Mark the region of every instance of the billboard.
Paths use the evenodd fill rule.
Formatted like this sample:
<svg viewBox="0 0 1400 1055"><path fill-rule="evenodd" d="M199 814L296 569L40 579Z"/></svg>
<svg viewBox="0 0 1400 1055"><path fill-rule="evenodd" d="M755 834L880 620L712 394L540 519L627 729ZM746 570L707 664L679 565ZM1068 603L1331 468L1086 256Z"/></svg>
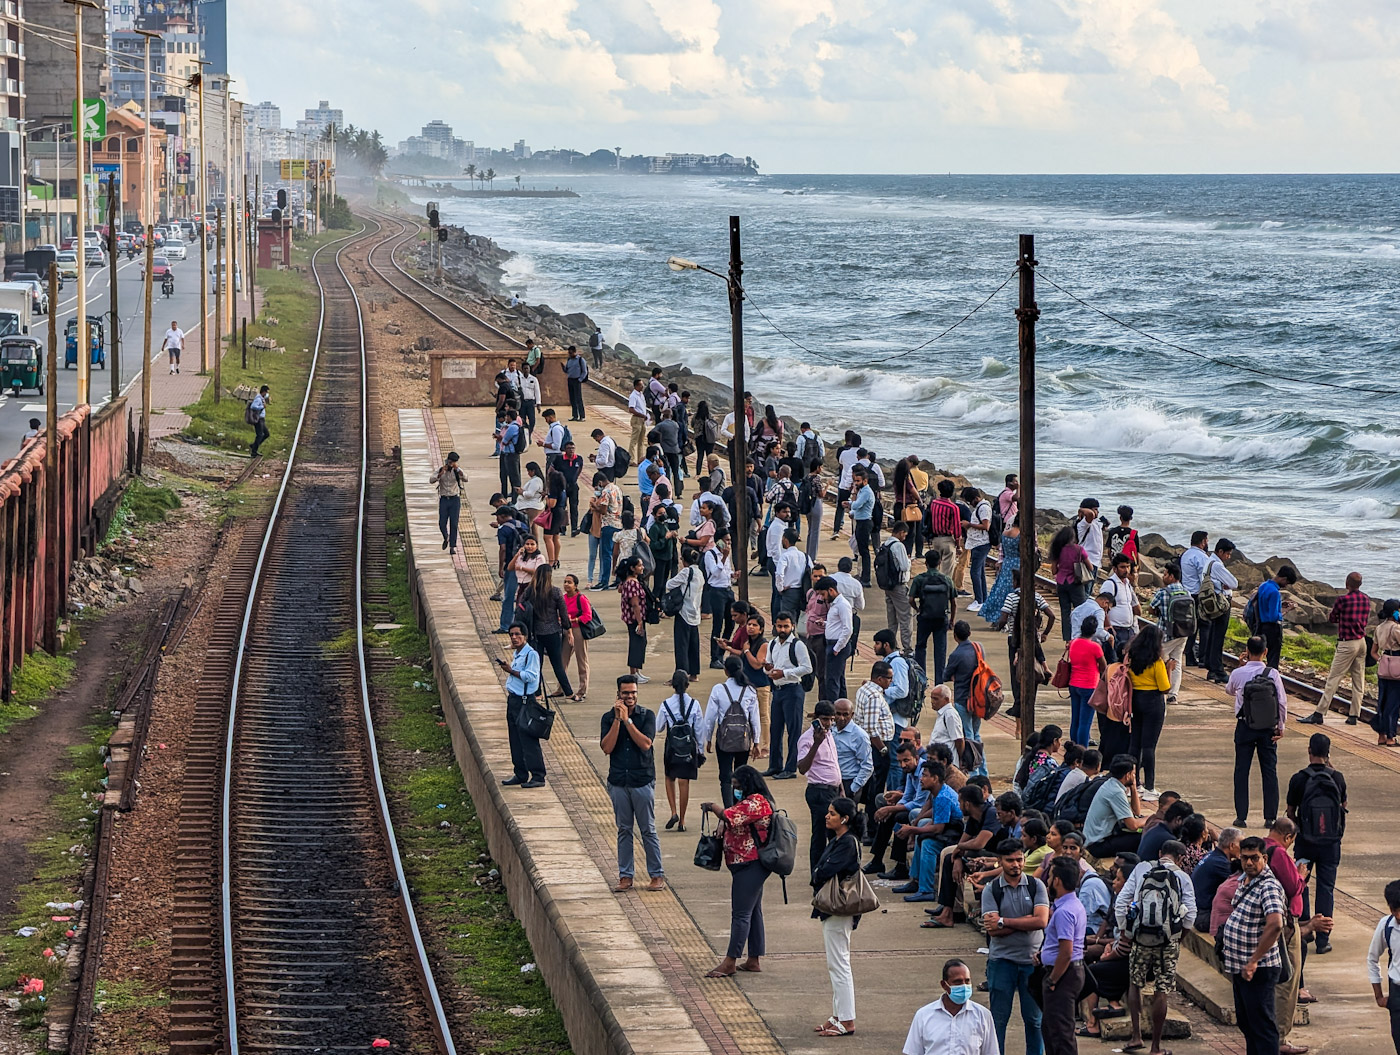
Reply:
<svg viewBox="0 0 1400 1055"><path fill-rule="evenodd" d="M328 160L284 159L279 162L279 179L286 181L299 181L305 179L316 179L327 180L333 173L333 168Z"/></svg>
<svg viewBox="0 0 1400 1055"><path fill-rule="evenodd" d="M187 151L180 151L175 154L176 160L176 174L188 176L191 171L191 154Z"/></svg>

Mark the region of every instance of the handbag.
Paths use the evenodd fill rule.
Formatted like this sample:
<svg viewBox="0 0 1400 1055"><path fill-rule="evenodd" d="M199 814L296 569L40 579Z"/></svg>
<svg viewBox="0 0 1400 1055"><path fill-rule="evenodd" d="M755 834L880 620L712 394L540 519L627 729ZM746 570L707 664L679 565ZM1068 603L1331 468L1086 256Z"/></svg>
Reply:
<svg viewBox="0 0 1400 1055"><path fill-rule="evenodd" d="M580 519L578 529L580 534L591 534L593 519L593 512L589 509Z"/></svg>
<svg viewBox="0 0 1400 1055"><path fill-rule="evenodd" d="M552 708L548 706L548 695L545 694L546 705L541 705L534 695L525 697L522 708L517 714L515 721L517 727L526 736L540 740L549 740L556 715Z"/></svg>
<svg viewBox="0 0 1400 1055"><path fill-rule="evenodd" d="M693 859L696 866L713 871L719 871L723 864L723 851L721 838L717 833L709 831L710 816L707 811L702 817L702 830Z"/></svg>
<svg viewBox="0 0 1400 1055"><path fill-rule="evenodd" d="M857 871L851 876L844 878L833 876L814 895L812 905L817 912L832 916L858 916L872 912L879 907L878 898L863 872Z"/></svg>
<svg viewBox="0 0 1400 1055"><path fill-rule="evenodd" d="M1076 560L1073 567L1074 583L1082 585L1086 585L1093 582L1096 577L1096 572L1092 564L1087 560Z"/></svg>
<svg viewBox="0 0 1400 1055"><path fill-rule="evenodd" d="M917 502L905 504L902 509L901 518L905 523L921 522L923 519L923 511Z"/></svg>
<svg viewBox="0 0 1400 1055"><path fill-rule="evenodd" d="M1054 687L1058 689L1065 689L1069 687L1072 670L1066 650L1058 662L1050 683Z"/></svg>
<svg viewBox="0 0 1400 1055"><path fill-rule="evenodd" d="M547 529L551 526L552 516L552 509L544 509L533 520L533 525Z"/></svg>
<svg viewBox="0 0 1400 1055"><path fill-rule="evenodd" d="M592 614L591 619L579 625L580 632L585 640L592 640L605 634L606 627L601 618L596 607L591 610Z"/></svg>

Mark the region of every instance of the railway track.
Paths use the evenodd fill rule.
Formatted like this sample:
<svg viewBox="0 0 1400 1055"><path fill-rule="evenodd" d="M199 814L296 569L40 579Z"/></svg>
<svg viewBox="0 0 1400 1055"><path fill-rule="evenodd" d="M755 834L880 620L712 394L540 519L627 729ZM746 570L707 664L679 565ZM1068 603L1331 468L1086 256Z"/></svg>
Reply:
<svg viewBox="0 0 1400 1055"><path fill-rule="evenodd" d="M311 265L321 296L321 313L308 386L287 466L252 573L231 669L222 787L220 922L222 931L224 1048L227 1052L367 1051L376 1038L388 1039L393 1051L454 1053L449 1030L412 911L382 784L370 711L361 615L368 462L365 346L359 303L340 260L347 247L380 231L372 229L317 250Z"/></svg>
<svg viewBox="0 0 1400 1055"><path fill-rule="evenodd" d="M368 249L366 259L367 265L379 279L472 347L483 350L523 350L524 344L487 322L412 274L399 262L398 251L422 232L424 226L413 219L376 213L371 214L376 223L398 225L399 231ZM435 307L439 304L451 309L451 321ZM383 266L375 261L377 256L384 261Z"/></svg>

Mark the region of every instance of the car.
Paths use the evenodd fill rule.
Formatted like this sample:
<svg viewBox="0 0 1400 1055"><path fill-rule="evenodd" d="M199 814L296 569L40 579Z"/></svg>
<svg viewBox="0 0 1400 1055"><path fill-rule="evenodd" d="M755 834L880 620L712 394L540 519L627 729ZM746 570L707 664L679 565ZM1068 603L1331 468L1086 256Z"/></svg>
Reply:
<svg viewBox="0 0 1400 1055"><path fill-rule="evenodd" d="M209 264L210 288L211 292L218 292L218 286L223 286L223 292L227 292L226 266L222 261ZM235 291L241 292L241 272L240 268L234 268L234 281Z"/></svg>
<svg viewBox="0 0 1400 1055"><path fill-rule="evenodd" d="M153 280L157 281L163 278L167 273L171 273L172 269L168 259L162 255L153 256L152 265L152 272ZM142 263L140 270L141 277L144 277L144 263Z"/></svg>
<svg viewBox="0 0 1400 1055"><path fill-rule="evenodd" d="M163 251L169 260L185 260L187 256L187 247L185 242L177 238L172 237L164 243Z"/></svg>
<svg viewBox="0 0 1400 1055"><path fill-rule="evenodd" d="M103 267L107 265L106 256L100 246L89 244L86 248L85 262L87 266Z"/></svg>
<svg viewBox="0 0 1400 1055"><path fill-rule="evenodd" d="M77 252L70 248L61 250L57 253L56 261L61 276L77 279Z"/></svg>
<svg viewBox="0 0 1400 1055"><path fill-rule="evenodd" d="M34 305L34 311L39 314L48 314L49 308L49 299L47 286L38 274L30 272L20 272L10 280L15 283L24 283L30 285L35 294Z"/></svg>
<svg viewBox="0 0 1400 1055"><path fill-rule="evenodd" d="M72 237L63 239L61 248L64 250L75 250L77 247L77 239Z"/></svg>

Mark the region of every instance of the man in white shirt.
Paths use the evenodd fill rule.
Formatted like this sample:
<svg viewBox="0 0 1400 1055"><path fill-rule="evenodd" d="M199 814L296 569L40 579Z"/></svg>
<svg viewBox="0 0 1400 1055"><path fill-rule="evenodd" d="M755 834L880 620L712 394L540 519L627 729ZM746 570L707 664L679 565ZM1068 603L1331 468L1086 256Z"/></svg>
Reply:
<svg viewBox="0 0 1400 1055"><path fill-rule="evenodd" d="M782 549L782 536L789 527L792 515L792 507L787 503L780 502L774 506L772 519L766 529L764 547L765 571L773 574Z"/></svg>
<svg viewBox="0 0 1400 1055"><path fill-rule="evenodd" d="M527 432L532 440L536 422L536 411L541 398L541 391L538 378L527 368L522 374L521 381L521 417Z"/></svg>
<svg viewBox="0 0 1400 1055"><path fill-rule="evenodd" d="M781 537L781 548L778 559L774 566L772 606L770 610L775 620L779 613L786 612L796 617L803 609L805 598L801 585L802 579L810 566L805 553L798 545L799 540L796 530L788 528Z"/></svg>
<svg viewBox="0 0 1400 1055"><path fill-rule="evenodd" d="M845 436L845 443L839 450L836 458L839 469L835 510L831 540L837 539L845 516L845 503L850 498L853 485L853 469L857 462L866 452L859 444L859 436L848 430Z"/></svg>
<svg viewBox="0 0 1400 1055"><path fill-rule="evenodd" d="M518 360L514 358L510 358L507 363L507 367L504 372L506 380L518 390L522 390L523 375L519 368Z"/></svg>
<svg viewBox="0 0 1400 1055"><path fill-rule="evenodd" d="M185 339L185 333L180 328L176 320L172 320L170 328L164 336L162 348L168 354L169 372L174 375L179 373L181 353Z"/></svg>
<svg viewBox="0 0 1400 1055"><path fill-rule="evenodd" d="M640 464L645 451L648 410L644 388L644 381L640 378L634 378L632 391L628 397L628 408L631 424L631 434L629 444L632 465Z"/></svg>
<svg viewBox="0 0 1400 1055"><path fill-rule="evenodd" d="M913 648L912 616L908 591L909 587L911 562L903 540L907 537L908 523L903 521L894 521L889 528L890 536L882 545L882 550L888 550L888 561L892 577L892 585L881 587L885 598L887 625L898 633L901 646L906 652Z"/></svg>
<svg viewBox="0 0 1400 1055"><path fill-rule="evenodd" d="M603 430L594 428L591 435L598 446L595 454L590 455L590 459L594 464L597 470L605 475L612 482L615 478L615 467L616 444L614 440L605 434Z"/></svg>
<svg viewBox="0 0 1400 1055"><path fill-rule="evenodd" d="M935 685L930 689L928 701L930 706L934 708L936 713L935 723L930 735L929 744L946 743L954 753L954 758L960 760L964 741L964 732L961 719L952 703L951 693L945 685Z"/></svg>
<svg viewBox="0 0 1400 1055"><path fill-rule="evenodd" d="M793 616L786 611L776 613L773 621L774 635L769 646L769 660L766 670L774 683L771 703L770 744L771 757L769 767L763 775L778 779L794 779L797 774L799 733L804 709L804 692L801 682L803 677L812 673L812 656L794 629ZM784 737L787 743L786 758L783 751Z"/></svg>
<svg viewBox="0 0 1400 1055"><path fill-rule="evenodd" d="M993 1019L989 1010L973 1001L971 973L964 961L955 958L945 961L942 970L942 998L922 1007L915 1013L902 1051L904 1055L1001 1055Z"/></svg>
<svg viewBox="0 0 1400 1055"><path fill-rule="evenodd" d="M1110 594L1101 593L1076 606L1069 614L1069 630L1072 640L1077 639L1084 619L1092 617L1098 622L1098 628L1092 639L1105 647L1107 662L1115 662L1114 658L1108 654L1112 649L1113 637L1107 630L1106 615L1113 602Z"/></svg>
<svg viewBox="0 0 1400 1055"><path fill-rule="evenodd" d="M697 735L697 741L702 750L708 750L724 718L734 703L738 703L748 723L751 743L757 745L760 739L760 718L756 690L740 681L743 673L744 661L737 656L730 655L724 661L726 678L712 687ZM732 800L731 778L734 768L748 763L747 753L720 751L716 743L714 753L716 760L722 799Z"/></svg>
<svg viewBox="0 0 1400 1055"><path fill-rule="evenodd" d="M554 468L563 450L565 442L565 426L557 420L555 409L550 408L543 411L543 416L548 428L542 440L545 457L545 467L546 473Z"/></svg>
<svg viewBox="0 0 1400 1055"><path fill-rule="evenodd" d="M667 592L677 587L681 590L682 607L673 617L673 636L676 670L685 670L694 679L698 678L700 670L700 633L701 609L706 576L699 564L699 555L693 547L684 547L681 556L682 568L665 582Z"/></svg>
<svg viewBox="0 0 1400 1055"><path fill-rule="evenodd" d="M1203 665L1207 667L1207 680L1222 685L1226 684L1227 680L1223 664L1223 648L1230 615L1230 610L1212 621L1202 618L1198 608L1198 657ZM1221 538L1216 541L1213 555L1209 557L1203 575L1209 575L1215 590L1229 602L1232 590L1238 588L1238 580L1227 570L1225 563L1234 557L1235 546L1228 538Z"/></svg>
<svg viewBox="0 0 1400 1055"><path fill-rule="evenodd" d="M853 613L851 603L840 590L836 579L832 576L824 576L814 584L814 588L828 604L825 638L827 651L819 698L834 700L847 697L845 682L845 668L854 636Z"/></svg>
<svg viewBox="0 0 1400 1055"><path fill-rule="evenodd" d="M861 613L865 610L866 602L864 588L853 572L854 566L854 558L844 557L838 561L837 570L831 576L837 584L838 591L849 601L852 614L853 629L851 650L852 654L858 644L861 630Z"/></svg>
<svg viewBox="0 0 1400 1055"><path fill-rule="evenodd" d="M1099 501L1094 498L1085 498L1080 504L1076 519L1073 524L1076 542L1085 549L1090 564L1094 570L1096 577L1101 568L1104 544L1103 521L1099 514Z"/></svg>
<svg viewBox="0 0 1400 1055"><path fill-rule="evenodd" d="M729 559L728 533L717 532L713 545L701 552L701 567L707 577L702 597L704 611L711 615L710 660L709 667L717 669L723 668L723 652L720 646L730 607L735 600L732 585L734 572Z"/></svg>
<svg viewBox="0 0 1400 1055"><path fill-rule="evenodd" d="M1116 650L1120 656L1124 654L1128 643L1135 631L1136 619L1141 611L1140 604L1130 581L1131 559L1120 554L1114 561L1113 570L1099 590L1100 596L1107 596L1112 600L1106 616L1107 627L1114 639Z"/></svg>

